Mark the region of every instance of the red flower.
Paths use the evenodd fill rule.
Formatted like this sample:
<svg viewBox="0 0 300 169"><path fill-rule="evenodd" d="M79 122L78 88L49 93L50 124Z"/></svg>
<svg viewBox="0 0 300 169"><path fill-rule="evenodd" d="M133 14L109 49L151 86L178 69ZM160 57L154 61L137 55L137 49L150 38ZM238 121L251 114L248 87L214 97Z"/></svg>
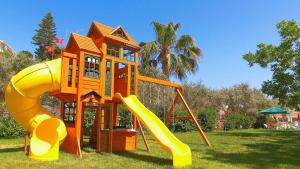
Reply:
<svg viewBox="0 0 300 169"><path fill-rule="evenodd" d="M46 46L44 47L48 50L46 51L53 53L55 48L54 46Z"/></svg>
<svg viewBox="0 0 300 169"><path fill-rule="evenodd" d="M63 44L63 40L65 39L59 38L52 41L56 44Z"/></svg>

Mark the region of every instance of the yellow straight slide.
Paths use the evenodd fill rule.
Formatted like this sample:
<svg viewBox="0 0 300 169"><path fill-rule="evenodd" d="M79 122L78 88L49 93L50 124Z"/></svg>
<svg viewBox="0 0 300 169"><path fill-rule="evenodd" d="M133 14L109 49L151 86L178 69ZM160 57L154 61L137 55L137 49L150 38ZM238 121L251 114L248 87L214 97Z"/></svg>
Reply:
<svg viewBox="0 0 300 169"><path fill-rule="evenodd" d="M119 99L122 101L129 111L131 111L144 125L156 140L166 151L172 154L173 158L173 166L177 167L181 167L188 166L192 164L191 153L190 148L175 137L159 118L142 104L135 95L131 95L125 98L119 93L115 93L115 98Z"/></svg>
<svg viewBox="0 0 300 169"><path fill-rule="evenodd" d="M12 77L5 91L5 100L8 111L13 115L18 123L19 123L30 132L32 133L30 144L30 158L40 160L56 160L59 156L59 144L63 141L67 134L65 126L63 121L55 117L40 105L40 96L46 92L52 92L60 89L61 73L61 59L57 59L50 61L37 64L29 67L23 70L16 75Z"/></svg>

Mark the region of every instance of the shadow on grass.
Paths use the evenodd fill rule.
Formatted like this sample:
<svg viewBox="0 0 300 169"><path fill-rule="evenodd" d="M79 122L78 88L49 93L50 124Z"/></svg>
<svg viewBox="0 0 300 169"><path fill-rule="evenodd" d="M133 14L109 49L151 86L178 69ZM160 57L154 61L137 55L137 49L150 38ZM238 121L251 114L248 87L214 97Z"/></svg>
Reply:
<svg viewBox="0 0 300 169"><path fill-rule="evenodd" d="M116 152L113 154L124 157L129 158L140 160L145 162L149 162L160 165L168 165L172 166L173 165L173 161L170 159L163 158L159 157L150 156L150 155L139 154L132 152L128 151L124 151L126 152Z"/></svg>
<svg viewBox="0 0 300 169"><path fill-rule="evenodd" d="M238 131L229 131L217 132L213 132L212 135L223 136L230 136L247 137L270 137L274 136L279 137L296 137L300 135L299 132L300 131L281 130L273 130L265 129L262 129L258 130L254 130L246 131L248 130Z"/></svg>
<svg viewBox="0 0 300 169"><path fill-rule="evenodd" d="M17 152L23 151L25 149L22 147L15 147L11 148L0 148L0 153L4 153Z"/></svg>
<svg viewBox="0 0 300 169"><path fill-rule="evenodd" d="M298 159L300 152L300 136L299 132L291 131L270 131L257 132L234 132L222 133L221 136L234 136L240 138L247 138L264 137L269 139L267 140L262 140L255 143L249 144L240 144L248 150L245 152L225 152L221 150L217 150L215 149L206 151L209 156L205 159L219 161L225 163L238 164L242 164L251 166L255 168L272 168L277 167L280 165L290 165L294 167L300 167L300 160Z"/></svg>

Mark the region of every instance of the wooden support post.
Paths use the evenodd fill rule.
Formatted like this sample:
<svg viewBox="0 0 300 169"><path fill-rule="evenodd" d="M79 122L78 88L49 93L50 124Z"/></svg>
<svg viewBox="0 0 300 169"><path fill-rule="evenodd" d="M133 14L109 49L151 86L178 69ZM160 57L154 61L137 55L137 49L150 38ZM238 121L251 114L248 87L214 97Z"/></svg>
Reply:
<svg viewBox="0 0 300 169"><path fill-rule="evenodd" d="M134 116L134 122L133 125L136 132L138 127L137 120L138 120L136 116ZM135 141L135 149L137 149L137 143L138 141L137 136L136 134Z"/></svg>
<svg viewBox="0 0 300 169"><path fill-rule="evenodd" d="M79 154L80 159L82 156L81 148L80 144L80 140L77 134L76 137L77 143Z"/></svg>
<svg viewBox="0 0 300 169"><path fill-rule="evenodd" d="M108 152L111 153L112 153L112 149L113 133L113 115L115 110L114 109L115 106L114 105L115 103L111 104L110 104L109 123L109 143Z"/></svg>
<svg viewBox="0 0 300 169"><path fill-rule="evenodd" d="M179 95L177 94L173 102L173 103L168 111L167 116L166 114L165 121L164 122L167 127L169 123L170 122L170 118L175 115L174 114L173 112L176 106L177 102L179 98Z"/></svg>
<svg viewBox="0 0 300 169"><path fill-rule="evenodd" d="M96 142L96 152L100 153L101 151L101 131L102 115L102 111L100 105L97 110L98 117L97 115L98 121L96 122L99 122L95 125L97 125L97 130L96 139L97 137Z"/></svg>
<svg viewBox="0 0 300 169"><path fill-rule="evenodd" d="M25 155L29 155L29 149L28 151L29 146L28 148L29 138L29 133L30 135L29 131L26 131L25 137L24 150Z"/></svg>
<svg viewBox="0 0 300 169"><path fill-rule="evenodd" d="M141 133L143 140L148 152L151 153L151 151L148 144L144 134L143 129L141 125L139 120L137 120L137 123Z"/></svg>
<svg viewBox="0 0 300 169"><path fill-rule="evenodd" d="M191 116L194 123L195 123L196 127L200 133L202 137L208 146L210 147L211 145L202 129L201 128L196 118L189 107L182 95L179 89L176 89L177 92L179 96L184 104L184 105L188 111Z"/></svg>

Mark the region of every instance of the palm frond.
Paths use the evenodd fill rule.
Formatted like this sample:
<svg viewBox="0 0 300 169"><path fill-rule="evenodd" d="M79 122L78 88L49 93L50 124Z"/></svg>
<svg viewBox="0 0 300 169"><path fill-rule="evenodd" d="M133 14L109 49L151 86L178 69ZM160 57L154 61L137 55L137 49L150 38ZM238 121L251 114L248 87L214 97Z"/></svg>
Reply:
<svg viewBox="0 0 300 169"><path fill-rule="evenodd" d="M156 35L156 41L160 43L164 42L163 41L163 40L165 33L165 28L166 26L158 22L154 21L152 23L154 31Z"/></svg>
<svg viewBox="0 0 300 169"><path fill-rule="evenodd" d="M202 54L201 49L197 45L195 41L192 36L188 35L183 35L177 39L177 31L182 26L178 23L169 22L167 25L154 21L152 23L156 36L156 40L150 43L143 46L144 54L148 64L150 63L149 61L153 62L156 67L157 65L159 69L162 68L164 74L169 77L168 75L175 76L181 80L187 77L188 73L195 73L198 67L198 63Z"/></svg>
<svg viewBox="0 0 300 169"><path fill-rule="evenodd" d="M176 43L177 36L176 33L176 29L175 31L173 23L169 23L166 27L165 29L165 33L164 38L163 45L166 49L166 47L170 48L172 46Z"/></svg>
<svg viewBox="0 0 300 169"><path fill-rule="evenodd" d="M145 44L144 44L140 52L139 53L141 60L142 67L146 67L147 66L151 63L155 63L152 61L156 59L154 58L158 51L158 49L159 49L156 41L151 41L153 42L149 42Z"/></svg>
<svg viewBox="0 0 300 169"><path fill-rule="evenodd" d="M182 35L178 40L176 44L175 49L178 54L186 55L187 57L191 57L199 61L200 58L202 54L201 49L197 47L197 46L193 38L189 35Z"/></svg>
<svg viewBox="0 0 300 169"><path fill-rule="evenodd" d="M171 64L170 69L170 74L173 76L175 76L181 80L185 78L186 78L185 68L184 68L185 66L181 59L177 56L175 54L171 54L170 60Z"/></svg>

